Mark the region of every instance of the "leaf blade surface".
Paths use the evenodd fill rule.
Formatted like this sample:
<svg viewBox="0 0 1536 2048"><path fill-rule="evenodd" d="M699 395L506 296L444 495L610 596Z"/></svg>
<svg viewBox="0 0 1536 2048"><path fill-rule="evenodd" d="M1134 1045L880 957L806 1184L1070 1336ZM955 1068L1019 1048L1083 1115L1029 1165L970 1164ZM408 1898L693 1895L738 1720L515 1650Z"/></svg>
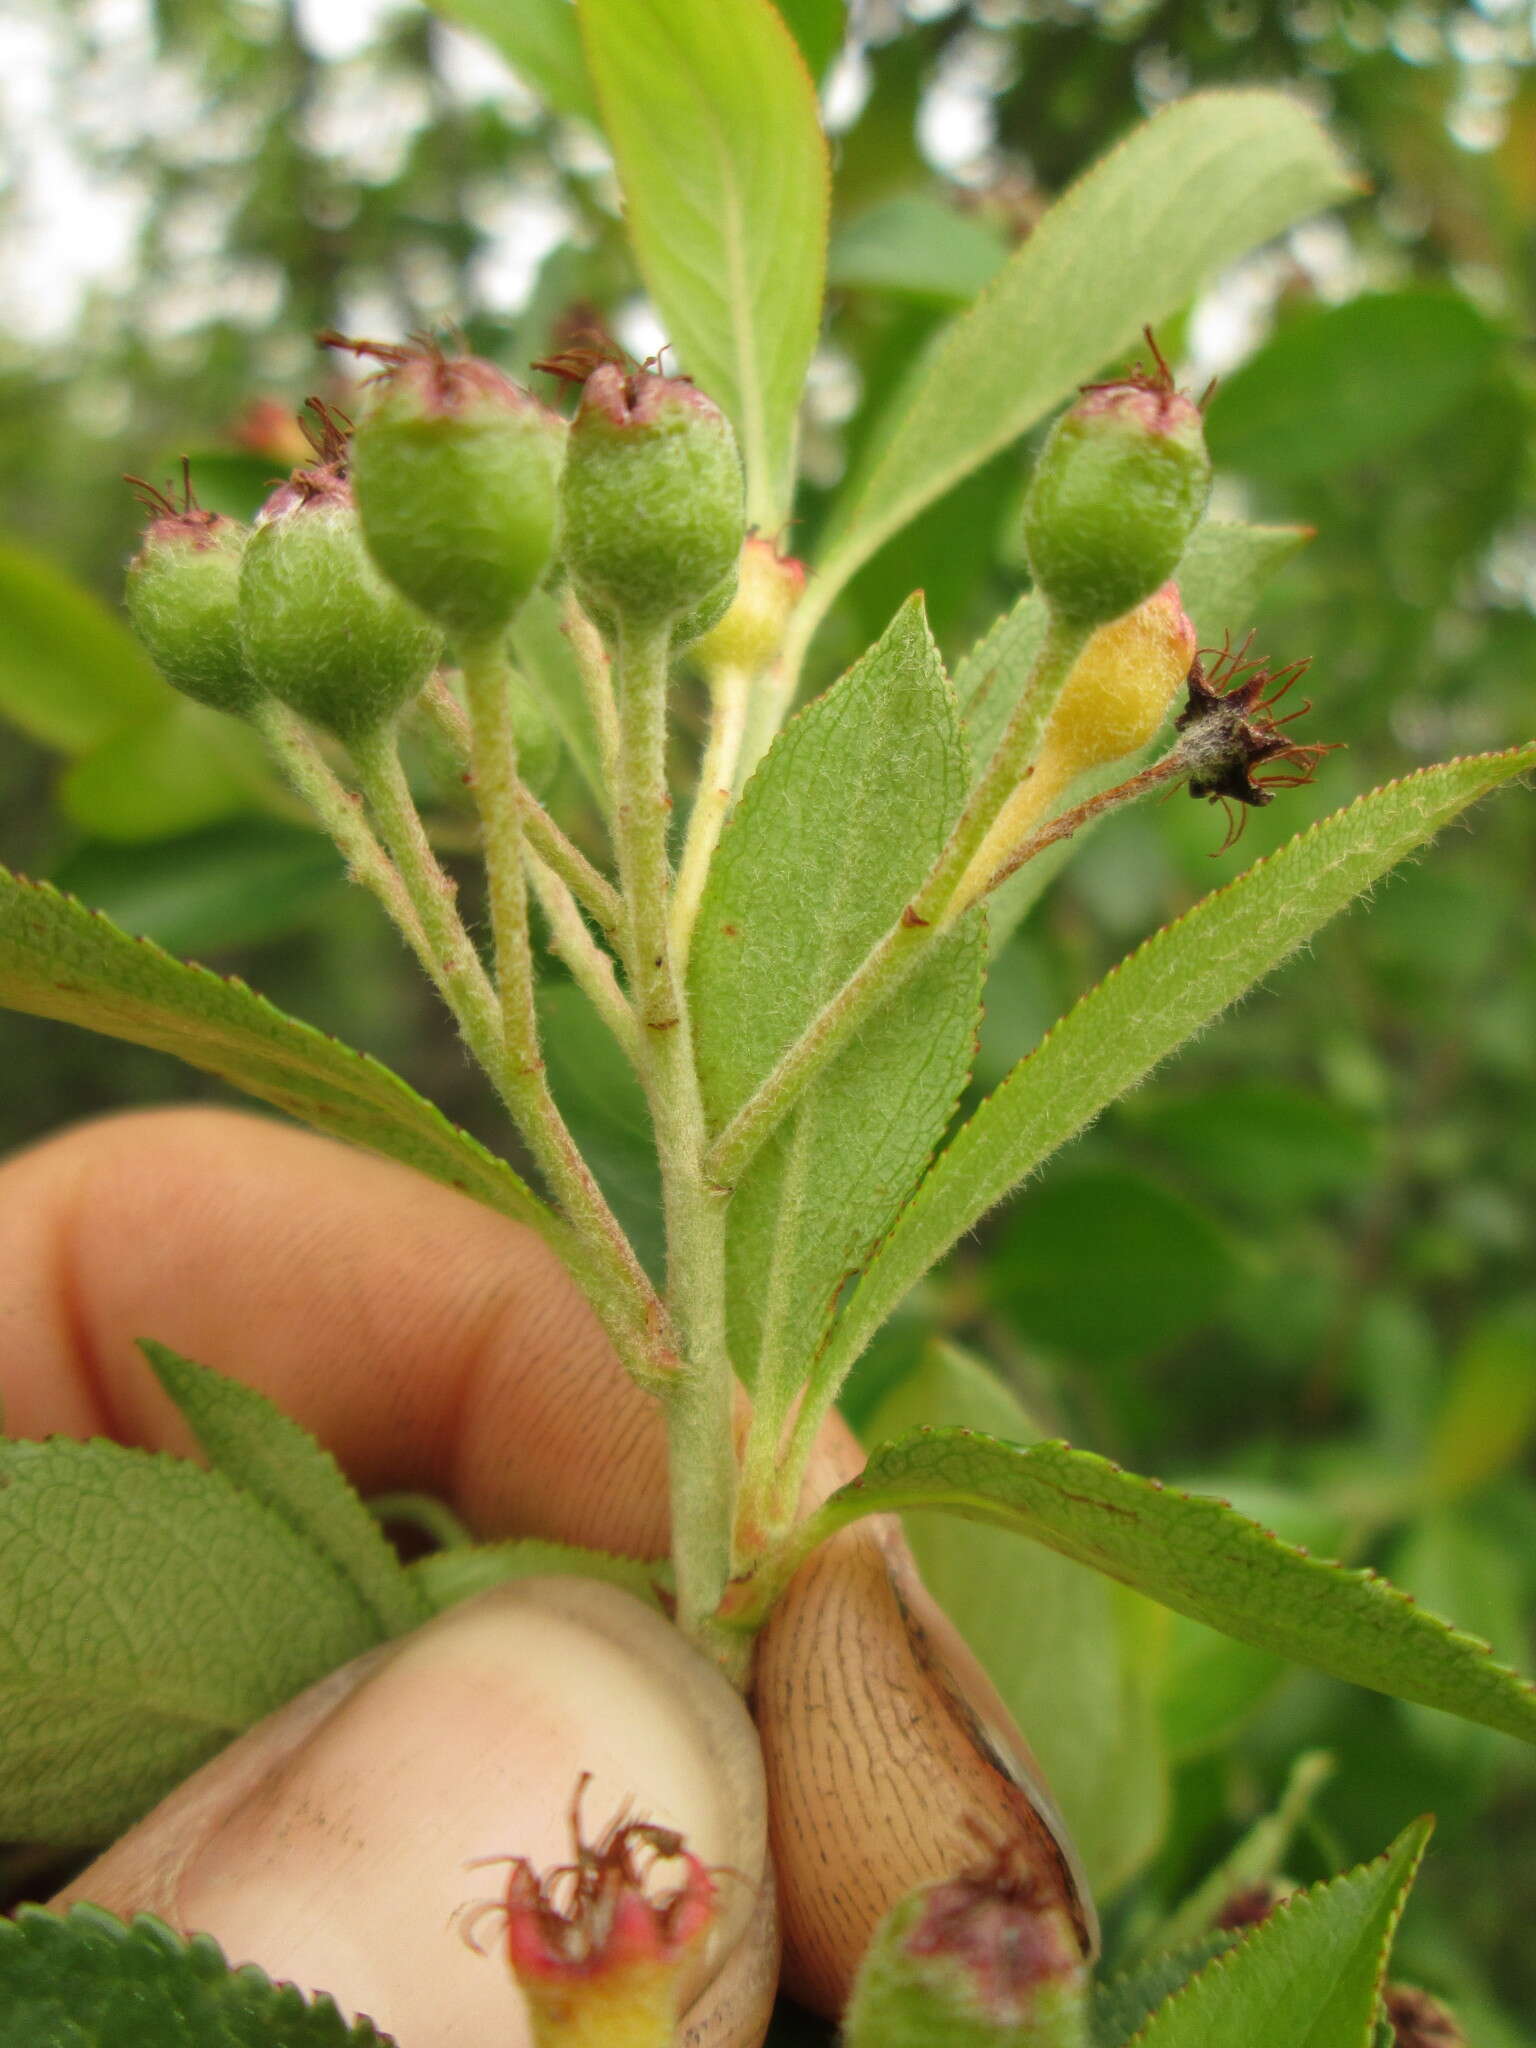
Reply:
<svg viewBox="0 0 1536 2048"><path fill-rule="evenodd" d="M1536 767L1536 744L1428 768L1368 794L1302 833L1147 941L1077 1004L980 1107L943 1152L877 1254L838 1323L817 1375L834 1386L880 1325L928 1268L1046 1158L1283 960L1324 922L1489 790Z"/></svg>
<svg viewBox="0 0 1536 2048"><path fill-rule="evenodd" d="M618 166L629 230L643 276L684 368L730 417L740 438L748 479L748 520L774 532L789 514L797 412L820 318L827 232L829 175L814 86L790 30L770 0L579 0L578 14L589 66Z"/></svg>
<svg viewBox="0 0 1536 2048"><path fill-rule="evenodd" d="M804 1527L807 1547L864 1514L927 1507L1012 1529L1228 1635L1361 1686L1444 1710L1536 1744L1536 1685L1492 1660L1486 1645L1429 1614L1372 1571L1349 1569L1313 1558L1212 1498L1185 1494L1058 1441L1019 1446L966 1430L918 1431L873 1452L862 1476L836 1492Z"/></svg>
<svg viewBox="0 0 1536 2048"><path fill-rule="evenodd" d="M0 1005L82 1026L179 1057L332 1136L399 1160L509 1216L530 1222L542 1214L541 1204L514 1171L456 1127L384 1065L287 1016L238 981L177 961L146 940L135 940L45 883L31 883L0 868Z"/></svg>

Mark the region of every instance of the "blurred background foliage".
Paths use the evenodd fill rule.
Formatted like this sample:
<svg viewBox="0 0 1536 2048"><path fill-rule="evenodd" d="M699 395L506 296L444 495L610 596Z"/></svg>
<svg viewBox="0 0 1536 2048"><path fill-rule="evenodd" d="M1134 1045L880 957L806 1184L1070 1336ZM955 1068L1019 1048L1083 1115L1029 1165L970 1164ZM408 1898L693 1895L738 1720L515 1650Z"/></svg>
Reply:
<svg viewBox="0 0 1536 2048"><path fill-rule="evenodd" d="M535 80L508 65L520 0L444 0L453 28L409 0L13 0L0 75L12 164L0 200L8 315L0 366L0 858L72 888L134 930L247 977L278 1002L386 1057L467 1124L501 1138L404 956L234 731L166 693L120 630L117 592L137 521L120 471L162 476L190 451L206 503L245 512L294 457L293 411L307 391L347 392L310 340L322 325L383 337L447 321L514 370L597 318L642 356L660 343L620 236L615 185L576 78ZM1164 341L1190 383L1221 378L1208 415L1221 512L1316 528L1250 624L1278 660L1311 654L1314 735L1348 743L1215 865L1220 818L1182 799L1116 820L1089 842L998 961L975 1080L984 1089L1125 949L1250 858L1362 789L1434 758L1526 738L1536 702L1536 78L1531 1L956 0L784 0L823 87L838 165L828 328L806 401L801 553L913 355L976 292L1057 191L1147 110L1211 82L1280 82L1323 112L1360 167L1361 197L1221 278ZM1064 1433L1142 1468L1221 1489L1285 1532L1385 1569L1528 1666L1536 1595L1536 895L1536 811L1517 797L1481 813L1090 1134L932 1283L854 1381L849 1409L861 1427L937 1418ZM1042 1553L1035 1608L1061 1626L1006 1689L1037 1702L1047 1764L1098 1791L1082 1813L1123 1949L1277 1803L1299 1749L1335 1757L1301 1773L1269 1863L1299 1879L1357 1860L1431 1805L1442 1824L1400 1948L1400 1968L1454 1997L1483 2048L1536 2043L1536 1773L1512 1745L1431 1714L1301 1677L1102 1588L1095 1604ZM821 680L865 645L917 579L953 658L1020 589L1017 450L966 482L865 568L817 644ZM84 1113L211 1092L169 1060L0 1015L0 1146L32 1139ZM630 1214L649 1198L642 1118L596 1033L552 1034L573 1118ZM918 1530L929 1573L1000 1659L998 1624L964 1605L1025 1566L979 1576L973 1530L958 1561ZM1104 1726L1086 1766L1051 1713L1075 1657L1075 1719L1097 1698ZM579 769L550 748L546 784L575 830L586 822Z"/></svg>

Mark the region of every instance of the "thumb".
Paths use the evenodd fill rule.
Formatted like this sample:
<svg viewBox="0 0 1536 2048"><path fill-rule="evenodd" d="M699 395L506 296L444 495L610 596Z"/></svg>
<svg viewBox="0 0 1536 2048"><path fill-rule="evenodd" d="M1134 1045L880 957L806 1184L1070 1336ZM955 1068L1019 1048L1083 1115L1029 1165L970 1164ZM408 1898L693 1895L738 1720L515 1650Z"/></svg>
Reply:
<svg viewBox="0 0 1536 2048"><path fill-rule="evenodd" d="M587 1839L599 1837L620 1814L677 1830L704 1864L720 1870L718 1920L683 1990L687 2041L699 2048L752 2048L764 2032L778 1972L762 1772L755 1730L739 1696L662 1617L624 1593L595 1581L548 1577L494 1589L331 1675L248 1732L154 1810L53 1901L89 1900L122 1915L149 1910L181 1930L212 1933L231 1963L257 1962L272 1978L330 1992L348 2014L365 2013L405 2048L442 2048L482 2041L529 2048L529 2022L501 1953L493 1901L506 1884L506 1866L473 1867L478 1859L524 1857L540 1872L572 1862L572 1803L587 1773L581 1808Z"/></svg>

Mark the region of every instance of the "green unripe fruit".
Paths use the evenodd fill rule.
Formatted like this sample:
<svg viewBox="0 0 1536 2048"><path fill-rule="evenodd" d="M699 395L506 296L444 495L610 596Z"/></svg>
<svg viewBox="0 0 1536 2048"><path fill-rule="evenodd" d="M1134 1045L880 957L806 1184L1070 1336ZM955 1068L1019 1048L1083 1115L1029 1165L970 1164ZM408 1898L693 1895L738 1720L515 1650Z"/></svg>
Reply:
<svg viewBox="0 0 1536 2048"><path fill-rule="evenodd" d="M733 574L744 535L744 483L734 434L721 411L690 383L603 363L589 377L570 432L561 492L563 557L578 595L595 616L608 615L629 626L658 627L677 620L717 595Z"/></svg>
<svg viewBox="0 0 1536 2048"><path fill-rule="evenodd" d="M924 1887L899 1903L881 1924L862 1961L844 2023L845 2048L1088 2048L1088 1971L1078 1937L1063 1907L1037 1900L1030 1886L994 1876L951 1880Z"/></svg>
<svg viewBox="0 0 1536 2048"><path fill-rule="evenodd" d="M132 627L166 680L179 691L216 710L239 715L249 710L261 693L245 660L239 629L239 591L242 559L250 530L234 521L191 507L157 516L127 574L125 600Z"/></svg>
<svg viewBox="0 0 1536 2048"><path fill-rule="evenodd" d="M1198 406L1177 392L1165 372L1157 380L1137 376L1125 382L1089 388L1057 423L1042 450L1024 504L1024 539L1035 584L1058 617L1088 627L1122 616L1171 577L1205 508L1210 491L1211 467Z"/></svg>
<svg viewBox="0 0 1536 2048"><path fill-rule="evenodd" d="M445 630L457 636L480 640L505 628L542 576L553 554L566 427L558 416L488 363L475 358L449 358L429 350L381 351L391 364L377 384L375 403L351 442L351 480L369 552L390 582Z"/></svg>
<svg viewBox="0 0 1536 2048"><path fill-rule="evenodd" d="M358 517L345 484L332 477L312 496L294 495L294 485L284 485L272 503L281 507L256 528L246 548L240 582L241 636L247 662L258 685L303 716L348 742L361 738L394 716L423 686L441 654L441 638L434 627L381 577L365 547Z"/></svg>

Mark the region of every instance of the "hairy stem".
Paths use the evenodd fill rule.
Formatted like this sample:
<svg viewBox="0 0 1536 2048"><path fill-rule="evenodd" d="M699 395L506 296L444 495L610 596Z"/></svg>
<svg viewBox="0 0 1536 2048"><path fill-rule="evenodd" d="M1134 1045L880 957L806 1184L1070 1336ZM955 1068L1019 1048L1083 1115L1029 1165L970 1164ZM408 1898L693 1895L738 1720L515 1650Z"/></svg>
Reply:
<svg viewBox="0 0 1536 2048"><path fill-rule="evenodd" d="M702 759L672 906L671 937L676 974L684 977L692 935L713 855L732 804L736 766L744 735L751 679L747 671L731 666L711 676L711 718L708 742Z"/></svg>
<svg viewBox="0 0 1536 2048"><path fill-rule="evenodd" d="M632 1067L639 1068L639 1036L633 1012L618 984L611 958L595 943L572 894L560 876L544 863L530 843L524 848L529 879L548 925L551 945L619 1045Z"/></svg>
<svg viewBox="0 0 1536 2048"><path fill-rule="evenodd" d="M685 995L672 955L670 932L671 876L667 842L671 801L664 774L669 633L665 625L641 630L621 626L618 650L619 744L614 831L627 913L626 950L633 1004L639 1024L641 1064L657 1141L668 1243L668 1304L681 1337L684 1365L664 1395L669 1437L673 1556L677 1576L679 1625L701 1635L722 1595L728 1573L735 1480L731 1369L726 1334L724 1198L706 1182L702 1167L705 1128Z"/></svg>
<svg viewBox="0 0 1536 2048"><path fill-rule="evenodd" d="M969 865L1033 759L1058 696L1089 635L1086 629L1063 625L1053 618L1029 679L997 749L923 884L901 915L808 1026L716 1139L707 1156L706 1171L713 1182L728 1190L735 1185L760 1148L817 1077L885 1000L895 993L965 907L961 887Z"/></svg>
<svg viewBox="0 0 1536 2048"><path fill-rule="evenodd" d="M540 1048L529 925L520 785L509 695L513 677L499 639L466 644L460 651L469 705L474 788L481 815L501 1021L502 1055L499 1074L493 1076L544 1176L612 1289L614 1309L621 1303L646 1329L661 1324L660 1306L627 1239L569 1131L550 1090ZM667 1378L670 1362L653 1355L646 1358L640 1374L651 1385Z"/></svg>
<svg viewBox="0 0 1536 2048"><path fill-rule="evenodd" d="M523 782L518 782L518 797L524 834L532 850L563 882L606 934L615 934L623 916L622 900L613 886L569 838ZM466 772L470 769L471 743L468 717L442 677L434 679L423 696L423 706L440 738L445 740Z"/></svg>
<svg viewBox="0 0 1536 2048"><path fill-rule="evenodd" d="M370 890L388 914L441 995L447 1000L447 987L407 888L362 814L361 803L332 770L310 732L298 715L272 697L263 697L252 718L296 791L338 847L354 880Z"/></svg>
<svg viewBox="0 0 1536 2048"><path fill-rule="evenodd" d="M502 1032L493 988L455 906L455 886L438 861L414 803L400 760L395 728L387 722L351 743L350 749L369 808L402 880L431 950L446 995L475 1059L494 1081L502 1064Z"/></svg>

